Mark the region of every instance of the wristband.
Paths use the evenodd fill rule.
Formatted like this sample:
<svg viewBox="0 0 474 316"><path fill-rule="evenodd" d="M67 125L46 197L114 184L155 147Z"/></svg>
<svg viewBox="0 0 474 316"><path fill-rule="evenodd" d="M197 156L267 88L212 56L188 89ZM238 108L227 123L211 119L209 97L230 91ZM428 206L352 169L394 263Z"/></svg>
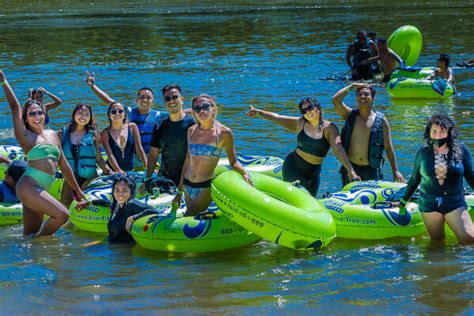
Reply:
<svg viewBox="0 0 474 316"><path fill-rule="evenodd" d="M404 206L409 202L407 201L402 198L400 199L400 203L403 207Z"/></svg>
<svg viewBox="0 0 474 316"><path fill-rule="evenodd" d="M6 84L8 82L5 80L3 81L2 82L1 80L0 85L2 85L2 86Z"/></svg>

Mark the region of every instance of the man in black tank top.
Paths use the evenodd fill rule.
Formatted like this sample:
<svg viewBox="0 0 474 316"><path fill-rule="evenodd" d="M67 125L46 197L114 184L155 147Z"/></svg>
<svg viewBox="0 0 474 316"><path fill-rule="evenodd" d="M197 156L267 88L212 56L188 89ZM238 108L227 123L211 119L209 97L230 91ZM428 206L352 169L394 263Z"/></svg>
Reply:
<svg viewBox="0 0 474 316"><path fill-rule="evenodd" d="M158 175L172 180L176 186L179 184L182 170L186 156L187 150L187 131L189 127L195 124L194 118L183 111L183 99L180 86L176 85L167 85L162 89L165 106L170 114L168 118L164 119L160 125L156 125L152 133L148 158L148 162L146 180L146 184L151 183L150 179L155 169L159 154L161 154L161 163ZM143 192L144 188L139 189Z"/></svg>

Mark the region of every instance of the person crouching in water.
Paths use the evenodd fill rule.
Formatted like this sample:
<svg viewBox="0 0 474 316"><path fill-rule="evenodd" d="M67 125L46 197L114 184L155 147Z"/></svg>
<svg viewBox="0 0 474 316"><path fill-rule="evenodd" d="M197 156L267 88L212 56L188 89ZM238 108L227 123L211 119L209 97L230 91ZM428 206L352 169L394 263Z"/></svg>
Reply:
<svg viewBox="0 0 474 316"><path fill-rule="evenodd" d="M5 179L0 184L0 202L6 204L15 204L20 202L16 195L16 184L26 171L28 165L27 165L26 161L22 160L16 160L11 162L5 171Z"/></svg>
<svg viewBox="0 0 474 316"><path fill-rule="evenodd" d="M93 179L97 177L97 164L102 169L104 174L109 174L113 173L112 169L107 166L101 154L99 140L96 130L95 121L93 117L92 108L88 104L78 103L72 113L72 119L68 125L63 127L58 133L58 138L60 139L64 154L72 169L77 182L81 188L85 188ZM72 188L64 182L61 193L61 203L67 207L71 204L73 197Z"/></svg>
<svg viewBox="0 0 474 316"><path fill-rule="evenodd" d="M193 216L207 209L211 201L211 183L215 176L214 172L223 151L225 149L229 163L233 170L241 174L248 183L252 184L251 178L236 159L234 143L234 137L231 129L221 124L216 120L217 110L216 102L214 98L206 94L202 94L192 99L192 112L195 117L197 124L189 127L187 135L188 143L188 148L185 162L182 171L181 179L178 188L179 190L175 200L179 202L184 188L187 210L184 216Z"/></svg>
<svg viewBox="0 0 474 316"><path fill-rule="evenodd" d="M111 216L108 223L108 240L111 242L130 242L134 240L130 233L130 229L133 222L137 219L143 216L158 213L153 208L145 204L134 199L136 191L136 183L133 175L117 174L112 185L112 203L110 207L111 212Z"/></svg>

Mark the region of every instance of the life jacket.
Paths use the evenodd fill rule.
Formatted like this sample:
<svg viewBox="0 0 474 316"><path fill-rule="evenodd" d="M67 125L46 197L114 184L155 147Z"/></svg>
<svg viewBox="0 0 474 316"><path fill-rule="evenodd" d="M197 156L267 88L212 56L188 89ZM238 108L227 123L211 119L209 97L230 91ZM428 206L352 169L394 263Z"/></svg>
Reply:
<svg viewBox="0 0 474 316"><path fill-rule="evenodd" d="M96 157L96 149L94 143L94 133L91 131L86 132L81 140L79 144L79 150L78 155L75 159L71 150L70 133L70 128L66 126L62 128L62 138L61 142L64 154L70 165L74 173L74 174L86 179L93 177L97 174L96 166L97 162Z"/></svg>
<svg viewBox="0 0 474 316"><path fill-rule="evenodd" d="M371 57L373 53L371 45L372 41L368 38L367 38L364 45L360 43L358 39L354 40L354 45L355 51L353 55L352 56L352 62L355 67L359 66L360 63L365 60Z"/></svg>
<svg viewBox="0 0 474 316"><path fill-rule="evenodd" d="M376 112L376 116L372 127L370 132L369 147L369 152L368 154L370 167L374 168L378 168L382 165L384 146L383 127L383 123L384 115L380 112ZM353 109L346 120L342 129L341 134L341 139L343 148L348 152L351 136L356 118L359 112L359 109Z"/></svg>
<svg viewBox="0 0 474 316"><path fill-rule="evenodd" d="M150 143L153 130L155 124L160 123L162 119L163 115L160 111L152 110L146 115L140 113L137 107L132 109L128 108L128 112L129 116L131 122L135 123L139 129L142 146L146 154L150 153L149 152Z"/></svg>
<svg viewBox="0 0 474 316"><path fill-rule="evenodd" d="M3 201L0 201L1 202L7 204L13 204L20 203L19 199L17 197L14 192L10 189L5 181L2 181L0 184L0 190L3 196Z"/></svg>

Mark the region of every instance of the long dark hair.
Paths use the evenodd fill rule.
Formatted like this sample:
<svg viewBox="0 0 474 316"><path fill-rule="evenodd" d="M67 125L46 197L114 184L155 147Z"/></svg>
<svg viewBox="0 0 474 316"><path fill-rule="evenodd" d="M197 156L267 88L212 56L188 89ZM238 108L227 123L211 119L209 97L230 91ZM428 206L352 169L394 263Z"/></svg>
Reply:
<svg viewBox="0 0 474 316"><path fill-rule="evenodd" d="M83 103L78 103L75 107L72 113L72 119L69 124L69 127L71 132L76 130L77 126L77 124L75 120L75 115L78 110L84 107L88 109L90 113L90 118L89 122L85 126L86 132L93 131L96 129L96 125L91 106L87 104Z"/></svg>
<svg viewBox="0 0 474 316"><path fill-rule="evenodd" d="M46 111L44 107L40 102L33 100L29 100L23 105L22 112L22 118L27 129L31 130L29 123L27 121L27 111L29 107L33 105L37 105L40 106L44 113L44 115L46 115Z"/></svg>
<svg viewBox="0 0 474 316"><path fill-rule="evenodd" d="M136 191L136 181L134 176L130 174L125 174L117 173L114 179L112 187L112 205L116 204L117 202L115 198L114 193L115 187L118 182L123 181L127 184L131 192L131 194L129 200L133 199L135 197Z"/></svg>
<svg viewBox="0 0 474 316"><path fill-rule="evenodd" d="M111 102L107 111L107 117L109 121L109 126L111 126L112 122L110 118L110 114L113 106L118 104L122 106L124 110L124 116L123 123L126 123L128 118L127 110L123 104L117 101L113 101L115 102Z"/></svg>
<svg viewBox="0 0 474 316"><path fill-rule="evenodd" d="M303 104L307 102L311 103L310 104L318 109L320 115L319 120L319 124L318 129L321 129L323 126L324 122L323 117L322 108L319 102L316 98L309 97L305 97L307 98L304 98L299 102L298 107L300 111L301 112ZM306 119L303 114L303 119L307 121L307 119Z"/></svg>
<svg viewBox="0 0 474 316"><path fill-rule="evenodd" d="M429 119L425 128L424 135L424 140L427 147L431 150L433 150L433 143L430 136L430 131L433 124L438 125L448 131L447 143L450 151L450 155L457 161L462 157L462 151L461 144L458 140L458 130L452 118L446 114L434 114Z"/></svg>

